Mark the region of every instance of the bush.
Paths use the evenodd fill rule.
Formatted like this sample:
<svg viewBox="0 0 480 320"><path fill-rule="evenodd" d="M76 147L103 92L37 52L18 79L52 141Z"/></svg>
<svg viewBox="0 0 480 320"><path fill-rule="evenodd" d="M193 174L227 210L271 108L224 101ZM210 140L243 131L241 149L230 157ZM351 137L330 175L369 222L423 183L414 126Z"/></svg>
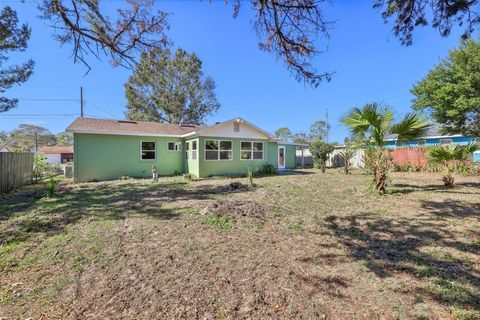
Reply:
<svg viewBox="0 0 480 320"><path fill-rule="evenodd" d="M41 153L38 153L34 155L33 160L33 169L32 174L33 172L34 183L38 183L42 178L50 175L54 172L51 166L46 162L46 158L45 154Z"/></svg>
<svg viewBox="0 0 480 320"><path fill-rule="evenodd" d="M255 172L254 170L250 165L247 170L247 175L246 173L247 180L250 186L254 186L254 180Z"/></svg>
<svg viewBox="0 0 480 320"><path fill-rule="evenodd" d="M189 180L190 180L190 181L194 179L195 176L191 173L187 173L183 175L184 179Z"/></svg>
<svg viewBox="0 0 480 320"><path fill-rule="evenodd" d="M50 197L54 197L56 190L57 184L58 186L59 181L57 180L52 176L50 176L50 177L45 183L47 187L47 196Z"/></svg>
<svg viewBox="0 0 480 320"><path fill-rule="evenodd" d="M270 175L274 175L276 170L273 164L265 164L264 166L264 170L265 174Z"/></svg>
<svg viewBox="0 0 480 320"><path fill-rule="evenodd" d="M310 151L312 155L315 167L320 168L323 173L325 172L326 166L326 162L328 159L329 154L334 151L334 146L330 144L320 140L319 140L312 142L310 145Z"/></svg>

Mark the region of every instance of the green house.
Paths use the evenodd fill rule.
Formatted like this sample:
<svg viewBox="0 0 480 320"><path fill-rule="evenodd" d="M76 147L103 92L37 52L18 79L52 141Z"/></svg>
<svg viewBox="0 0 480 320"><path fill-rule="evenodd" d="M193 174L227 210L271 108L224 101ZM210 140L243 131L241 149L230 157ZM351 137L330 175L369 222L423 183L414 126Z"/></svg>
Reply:
<svg viewBox="0 0 480 320"><path fill-rule="evenodd" d="M271 164L278 170L295 168L297 145L278 142L271 134L242 119L238 118L208 126L179 125L151 122L100 119L94 118L78 118L65 130L74 134L74 179L79 182L116 179L122 176L139 177L151 177L152 164L156 164L159 175L170 175L182 173L190 173L197 177L207 177L217 175L244 175L249 167L261 171L266 164Z"/></svg>

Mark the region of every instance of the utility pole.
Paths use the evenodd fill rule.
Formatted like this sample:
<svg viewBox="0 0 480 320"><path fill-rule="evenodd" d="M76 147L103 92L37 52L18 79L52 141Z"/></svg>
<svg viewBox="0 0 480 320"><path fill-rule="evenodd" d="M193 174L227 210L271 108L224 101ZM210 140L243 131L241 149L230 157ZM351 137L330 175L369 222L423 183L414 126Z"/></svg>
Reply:
<svg viewBox="0 0 480 320"><path fill-rule="evenodd" d="M328 107L326 107L326 141L328 144L329 138L328 140L329 134L329 129L328 114Z"/></svg>
<svg viewBox="0 0 480 320"><path fill-rule="evenodd" d="M81 85L80 90L80 117L84 118L83 117L83 111L84 107L83 100L83 88Z"/></svg>

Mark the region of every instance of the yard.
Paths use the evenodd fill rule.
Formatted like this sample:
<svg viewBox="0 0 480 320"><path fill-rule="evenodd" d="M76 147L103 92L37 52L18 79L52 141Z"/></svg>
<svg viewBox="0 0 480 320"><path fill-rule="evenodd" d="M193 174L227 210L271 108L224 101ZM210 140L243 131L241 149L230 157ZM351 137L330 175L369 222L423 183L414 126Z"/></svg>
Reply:
<svg viewBox="0 0 480 320"><path fill-rule="evenodd" d="M75 184L63 182L55 198L45 198L43 186L31 186L0 197L0 318L64 319L68 318L179 319L267 318L294 319L480 319L480 183L477 178L459 177L456 189L444 189L440 174L414 173L394 173L389 193L381 197L368 191L369 177L356 172L348 176L334 169L322 174L315 170L305 170L294 174L255 178L255 188L229 188L231 181L246 183L246 179L215 178L188 182L182 177L161 178L157 184L146 180L121 180L112 182ZM211 214L212 204L224 199L235 216Z"/></svg>

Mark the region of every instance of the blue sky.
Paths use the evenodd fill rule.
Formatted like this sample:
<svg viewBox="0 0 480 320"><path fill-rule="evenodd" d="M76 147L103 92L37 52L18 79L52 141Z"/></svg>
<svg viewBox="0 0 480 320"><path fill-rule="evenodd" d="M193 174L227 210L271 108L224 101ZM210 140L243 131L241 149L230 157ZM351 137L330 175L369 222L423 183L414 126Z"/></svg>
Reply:
<svg viewBox="0 0 480 320"><path fill-rule="evenodd" d="M279 59L258 49L258 41L251 25L252 11L248 2L243 3L239 18L233 20L231 6L226 6L223 1L163 1L158 5L164 10L171 13L169 35L175 45L197 53L203 62L204 73L213 77L217 84L217 98L222 105L219 112L207 119L208 123L240 116L271 132L286 125L294 132L308 132L310 124L316 120L325 118L325 108L329 109L329 119L332 126L330 140L342 142L348 131L337 121L348 108L373 101L390 104L399 116L409 111L412 97L409 91L413 83L421 79L449 50L457 45L461 30L454 30L449 38L441 38L436 30L423 28L416 31L413 46L403 47L391 32L391 24L384 24L379 12L372 10L372 1L353 1L334 1L324 6L326 16L338 22L332 31L329 43L319 41L318 48L324 49L328 47L328 51L314 59L317 70L335 72L331 82L322 84L314 89L296 81ZM32 2L1 1L17 10L20 20L29 24L32 29L32 37L27 52L13 56L12 62L33 58L36 62L35 72L29 81L8 91L6 95L23 99L79 99L79 86L84 86L85 114L109 118L124 118L125 102L123 85L131 74L130 70L112 67L106 59L99 61L92 56L88 58L93 70L85 76L85 67L80 64L74 65L69 46L61 48L53 37L48 22L38 18L38 12ZM21 100L18 108L0 115L0 130L11 130L23 123L31 123L43 126L56 133L64 130L76 116L52 117L44 116L50 114L79 114L79 101L39 101ZM105 7L110 10L119 4L114 1L105 1ZM42 117L28 116L28 114L42 114Z"/></svg>

